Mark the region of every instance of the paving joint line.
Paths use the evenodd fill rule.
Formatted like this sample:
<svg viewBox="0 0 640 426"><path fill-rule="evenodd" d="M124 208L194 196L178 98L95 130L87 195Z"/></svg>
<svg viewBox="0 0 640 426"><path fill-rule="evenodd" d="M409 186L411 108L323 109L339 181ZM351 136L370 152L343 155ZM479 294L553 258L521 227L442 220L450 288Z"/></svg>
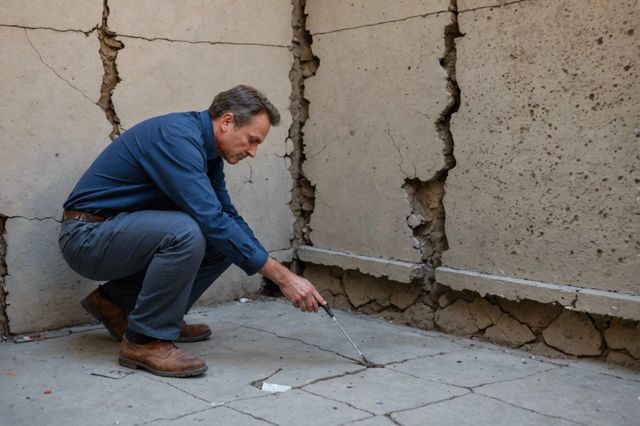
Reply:
<svg viewBox="0 0 640 426"><path fill-rule="evenodd" d="M610 373L587 367L577 366L580 363L572 363L574 364L569 364L564 367L568 367L580 370L587 371L598 374L600 374L619 379L631 381L640 383L640 371L630 370L639 377L637 378L623 377Z"/></svg>
<svg viewBox="0 0 640 426"><path fill-rule="evenodd" d="M266 377L252 381L250 384L252 386L259 388L259 386L258 385L265 382L279 372L283 370L283 368L281 367L277 369L271 374Z"/></svg>
<svg viewBox="0 0 640 426"><path fill-rule="evenodd" d="M360 364L360 360L355 359L332 350L323 348L323 347L307 342L302 339L293 337L283 336L269 330L266 330L251 326L235 323L227 320L223 320L220 322L225 322L245 328L253 330L270 334L282 339L293 340L315 348L325 352L332 353L336 355L355 362Z"/></svg>
<svg viewBox="0 0 640 426"><path fill-rule="evenodd" d="M364 367L357 370L353 371L346 372L331 376L322 377L305 384L293 387L295 389L304 390L303 388L314 384L338 378L347 377L345 376L354 375L366 371L368 367Z"/></svg>
<svg viewBox="0 0 640 426"><path fill-rule="evenodd" d="M566 421L578 425L583 426L587 426L589 425L572 420L558 416L542 413L535 410L524 407L501 399L496 397L480 393L478 394L483 396L506 404L514 407L540 415L546 417L554 419Z"/></svg>
<svg viewBox="0 0 640 426"><path fill-rule="evenodd" d="M146 422L140 423L135 423L134 426L143 426L155 423L159 421L176 421L193 414L196 414L215 409L221 406L216 406L214 407L208 407L200 410L196 410L192 412L190 412L174 417L161 417L150 420Z"/></svg>
<svg viewBox="0 0 640 426"><path fill-rule="evenodd" d="M357 407L348 402L328 397L323 395L317 394L308 390L304 389L299 389L302 391L317 397L319 397L326 400L340 403L344 404L352 408L365 413L370 414L373 416L376 416L376 414L367 410L363 408Z"/></svg>
<svg viewBox="0 0 640 426"><path fill-rule="evenodd" d="M276 423L274 423L268 420L252 414L230 406L226 408L228 408L239 413L249 416L256 420L263 421L271 425L276 426L281 426Z"/></svg>
<svg viewBox="0 0 640 426"><path fill-rule="evenodd" d="M161 383L165 384L194 398L195 399L199 400L208 404L213 404L213 402L205 399L190 392L174 384L160 379L156 379L152 377L147 374L143 374L139 376L142 377L146 379L154 382Z"/></svg>
<svg viewBox="0 0 640 426"><path fill-rule="evenodd" d="M392 420L397 424L401 424L390 418L394 414L400 413L404 412L423 408L440 403L449 401L469 395L473 393L473 392L463 394L451 396L451 397L435 401L432 401L425 404L414 407L406 408L389 412L383 415L386 417L388 417Z"/></svg>

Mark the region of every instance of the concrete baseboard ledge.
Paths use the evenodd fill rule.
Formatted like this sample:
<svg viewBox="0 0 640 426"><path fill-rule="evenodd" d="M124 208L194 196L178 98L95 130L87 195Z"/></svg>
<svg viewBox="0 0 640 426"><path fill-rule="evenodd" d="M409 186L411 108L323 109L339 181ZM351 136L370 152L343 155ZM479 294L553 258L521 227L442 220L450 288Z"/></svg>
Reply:
<svg viewBox="0 0 640 426"><path fill-rule="evenodd" d="M471 290L477 292L481 295L495 295L511 300L528 299L544 303L558 303L569 309L635 320L640 320L640 296L631 294L606 291L512 277L487 274L475 271L471 271L446 267L438 267L435 272L436 281L455 290Z"/></svg>
<svg viewBox="0 0 640 426"><path fill-rule="evenodd" d="M423 264L375 257L309 246L302 246L297 249L297 255L302 261L327 266L335 266L345 269L355 269L367 274L377 277L387 277L389 280L404 283L409 283L414 279L423 277L425 272Z"/></svg>
<svg viewBox="0 0 640 426"><path fill-rule="evenodd" d="M284 249L282 250L277 250L269 251L269 255L275 259L281 262L291 262L293 259L293 249Z"/></svg>

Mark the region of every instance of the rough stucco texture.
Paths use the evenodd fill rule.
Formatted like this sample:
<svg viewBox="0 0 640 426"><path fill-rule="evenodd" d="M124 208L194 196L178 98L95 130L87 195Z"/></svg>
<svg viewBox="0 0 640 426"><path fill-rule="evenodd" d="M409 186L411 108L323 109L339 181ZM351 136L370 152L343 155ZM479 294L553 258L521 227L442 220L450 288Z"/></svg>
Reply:
<svg viewBox="0 0 640 426"><path fill-rule="evenodd" d="M432 0L427 2L423 0L397 0L393 1L381 0L354 0L350 1L338 0L307 0L307 12L310 18L308 28L314 33L323 33L350 28L373 25L383 22L407 20L407 18L447 11L449 6L449 0Z"/></svg>
<svg viewBox="0 0 640 426"><path fill-rule="evenodd" d="M109 0L111 10L109 25L112 30L121 35L132 35L151 39L162 38L173 40L203 41L229 43L252 43L272 45L289 46L291 39L291 0L237 0L231 3L224 0L200 0L164 1L160 4L154 0L140 0L133 2L126 0Z"/></svg>
<svg viewBox="0 0 640 426"><path fill-rule="evenodd" d="M317 75L305 81L310 117L304 128L306 162L302 165L305 175L315 187L315 208L311 217L311 239L313 246L381 258L416 262L421 258L412 241L412 232L405 219L411 214L411 206L403 187L407 178L430 179L435 172L443 167L442 142L437 136L434 123L447 102L446 75L438 60L444 50L443 32L451 17L447 12L440 14L325 34L315 34L330 28L326 12L308 15L308 24L313 37L312 50L321 59ZM341 9L353 19L341 18L344 22L364 23L359 15L360 8L341 5ZM311 2L311 13L319 8L318 2ZM382 13L376 19L386 20ZM367 22L375 21L369 14Z"/></svg>
<svg viewBox="0 0 640 426"><path fill-rule="evenodd" d="M0 28L2 38L0 72L13 83L2 87L3 102L0 141L3 152L11 152L0 162L0 177L5 184L0 195L0 214L7 216L7 296L10 332L21 333L78 324L89 320L77 302L98 284L81 278L70 270L58 253L56 236L62 203L82 173L109 141L112 127L97 104L104 71L98 51L99 43L96 33L27 30L31 45L22 28ZM256 159L249 159L237 166L227 168L229 189L239 209L268 249L275 251L289 248L293 218L289 208L291 181L286 143L287 131L291 121L288 109L291 84L288 78L291 60L287 47L243 45L252 42L287 45L291 38L291 11L289 2L281 1L278 8L268 8L273 16L248 14L247 10L261 7L262 2L238 2L223 8L203 2L174 2L155 9L148 3L110 1L109 28L116 31L122 30L135 37L189 38L187 22L211 21L210 29L201 23L193 38L204 43L153 41L115 35L126 44L117 57L116 63L122 82L116 86L113 99L116 112L125 128L151 116L168 112L206 109L217 92L241 83L251 84L263 90L281 111L283 124L272 130ZM49 27L59 29L89 30L100 24L103 2L89 3L78 13L78 2L66 2L56 9L48 3L31 2L33 13L8 12L0 18L2 24ZM202 299L206 303L230 299L258 290L261 282L259 274L249 278L233 266ZM170 21L175 24L171 31L159 23Z"/></svg>
<svg viewBox="0 0 640 426"><path fill-rule="evenodd" d="M100 24L103 8L103 0L1 0L0 5L0 24L7 25L14 25L34 28L38 27L53 28L60 30L76 30L89 31Z"/></svg>
<svg viewBox="0 0 640 426"><path fill-rule="evenodd" d="M289 249L292 232L293 216L289 207L291 182L286 142L291 119L288 109L291 84L288 75L292 59L289 50L283 47L242 45L260 40L265 43L288 44L291 38L291 8L287 2L270 12L268 29L263 16L245 13L248 7L260 7L257 2L242 1L223 7L197 2L170 2L165 8L141 7L140 3L124 2L111 2L110 28L118 34L122 32L134 36L203 40L207 43L189 43L160 40L150 41L123 36L119 37L126 46L119 53L117 63L121 80L114 93L113 100L115 109L125 129L149 117L175 111L202 110L207 109L215 94L238 84L249 84L262 90L280 111L282 118L281 126L273 127L255 159L247 159L235 166L226 165L227 186L237 208L269 251ZM249 278L243 272L232 266L201 299L201 303L211 303L231 299L260 289L261 280L259 274ZM158 20L164 22L176 20L176 28L169 30L163 25L157 25ZM199 25L196 34L188 35L205 16L212 25ZM215 44L220 41L232 41L240 45ZM138 21L147 22L140 27L131 24ZM236 24L215 25L216 22L235 22ZM243 31L236 26L243 21ZM255 16L247 22L246 16Z"/></svg>
<svg viewBox="0 0 640 426"><path fill-rule="evenodd" d="M69 301L83 293L82 286L88 282L72 273L58 254L56 237L62 202L90 161L108 142L110 126L99 107L94 102L98 99L102 73L96 34L86 36L80 33L0 28L0 36L4 42L0 44L0 74L12 81L2 86L0 145L3 152L8 153L0 161L0 180L5 183L0 194L0 214L11 217L24 217L29 219L8 219L6 224L7 262L8 274L6 278L8 313L11 331L18 332L87 321L76 302Z"/></svg>
<svg viewBox="0 0 640 426"><path fill-rule="evenodd" d="M459 24L465 37L458 39L457 77L462 91L462 104L452 123L457 165L446 181L446 230L450 248L443 256L444 266L597 289L640 293L639 186L640 87L637 34L640 14L636 1L603 2L575 0L571 1L528 1L500 7L459 13Z"/></svg>

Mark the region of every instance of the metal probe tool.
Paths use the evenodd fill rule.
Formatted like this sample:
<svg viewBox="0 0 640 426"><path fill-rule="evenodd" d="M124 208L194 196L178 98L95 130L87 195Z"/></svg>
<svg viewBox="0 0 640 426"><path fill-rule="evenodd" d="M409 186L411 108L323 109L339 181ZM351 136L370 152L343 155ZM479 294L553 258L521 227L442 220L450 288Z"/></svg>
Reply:
<svg viewBox="0 0 640 426"><path fill-rule="evenodd" d="M364 366L369 367L376 367L377 365L369 361L364 355L357 347L341 325L340 324L335 317L335 316L327 305L320 305L326 312L334 321L339 328L349 341L360 356L362 361L361 362Z"/></svg>

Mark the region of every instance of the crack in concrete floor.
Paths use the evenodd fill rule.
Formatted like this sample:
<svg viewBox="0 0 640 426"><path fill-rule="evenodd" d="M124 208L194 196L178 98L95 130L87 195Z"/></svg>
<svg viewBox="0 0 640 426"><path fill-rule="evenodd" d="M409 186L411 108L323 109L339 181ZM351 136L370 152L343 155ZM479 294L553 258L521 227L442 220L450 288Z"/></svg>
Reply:
<svg viewBox="0 0 640 426"><path fill-rule="evenodd" d="M544 404L532 403L523 403L519 400L510 397L510 384L500 391L500 383L515 382L529 379L526 383L536 383L534 376L546 374L548 378L563 374L555 372L571 370L571 377L590 377L591 383L601 387L603 401L596 408L607 410L607 395L615 393L611 386L620 386L619 380L627 380L625 389L633 389L640 376L635 374L626 374L626 370L600 371L608 367L595 363L586 363L578 361L558 365L546 359L539 359L534 363L528 360L529 354L515 350L507 350L460 338L440 335L436 333L413 333L409 339L392 340L401 346L396 347L395 343L388 348L398 358L406 358L408 348L412 350L420 350L413 339L421 339L434 349L438 349L437 345L444 345L448 349L400 360L388 360L384 363L385 369L370 370L356 365L354 369L334 374L329 370L337 363L344 366L345 362L339 359L351 359L342 355L338 351L329 349L320 344L315 344L297 336L289 336L250 325L244 325L243 321L247 311L242 309L244 305L239 304L230 310L223 305L220 317L229 318L224 320L214 319L216 308L207 310L209 320L225 324L228 334L256 333L245 341L241 340L222 349L223 371L228 372L230 367L237 365L231 352L239 350L246 345L271 345L272 351L277 352L278 348L284 347L297 351L301 349L304 353L311 353L316 350L325 352L337 357L331 362L332 357L326 358L327 370L317 369L311 373L303 373L310 364L305 364L306 357L294 356L282 362L272 357L266 357L261 365L262 357L253 357L244 361L259 364L254 377L261 377L253 381L244 367L237 369L238 375L231 374L223 377L213 373L201 380L185 380L158 378L144 372L130 375L121 382L126 388L116 384L112 389L139 388L141 379L150 384L142 387L155 395L171 395L170 392L177 392L176 402L184 395L183 403L167 409L161 406L152 412L157 417L144 419L145 411L135 413L137 422L126 423L140 426L168 422L180 423L189 420L216 419L232 416L245 415L245 421L255 421L273 425L289 423L281 418L283 414L277 410L283 410L288 413L297 401L317 398L317 401L328 401L323 404L337 404L336 417L324 422L324 418L313 417L313 421L322 421L327 424L353 424L363 420L378 417L380 421L388 421L399 426L412 415L412 410L426 409L441 412L449 405L444 405L437 408L439 404L452 404L448 401L457 400L466 396L476 395L472 398L486 398L487 404L489 400L508 405L515 410L521 409L520 413L528 412L531 416L535 415L542 416L550 421L563 422L570 424L594 424L590 417L582 417L570 412L565 416L563 412ZM433 377L419 377L420 371L428 372L431 368L439 366L438 357L447 357L455 370L456 366L457 353L466 354L464 359L478 359L479 374L469 378L474 386L465 386L466 375L457 375L465 379L452 384L446 371L442 370ZM384 399L388 392L396 392L405 388L402 377L406 377L408 389L419 389L422 381L425 390L431 389L436 384L452 389L446 393L434 393L430 400L420 397L411 401L406 400L399 394L395 393L395 403L391 394L389 403ZM295 380L299 383L292 387L292 391L281 394L276 394L269 392L259 393L255 387L258 383L277 375L279 373L286 373L287 380ZM406 328L379 322L365 317L357 317L353 321L372 321L367 325L362 324L369 328L380 337L394 335ZM11 346L11 343L5 343L6 348L39 348L36 356L45 356L48 343L46 340L29 345L24 344ZM44 368L45 373L51 372L56 375L78 363L74 357L66 357L69 361L58 361L54 370ZM280 312L285 312L289 307L283 304L277 305L266 301L266 312L276 315ZM90 330L84 329L66 336L71 339L80 334L93 335L103 331ZM110 345L101 343L100 349L94 352L93 359L99 354L104 358ZM622 410L630 410L627 419L634 419L634 405L625 401ZM51 340L52 349L57 352L64 344L59 341L66 337L61 337ZM370 404L362 404L358 401L366 402L366 399L359 399L358 392L365 396L369 391L376 400L369 400ZM384 388L368 388L386 383L393 384L389 381L395 382L394 391ZM95 379L87 379L87 385L103 386L106 382ZM10 356L6 360L12 363L10 353L18 354L24 352L20 349L17 351L0 351L0 357L5 353ZM62 391L74 393L73 387L66 389L55 389L54 395L63 395ZM290 322L292 331L298 330L301 325L295 320ZM82 337L85 345L92 342L104 342L98 339L89 339ZM17 369L19 377L28 367L28 363ZM353 391L344 388L352 381L351 376L355 381ZM386 402L380 409L372 403L379 400ZM527 357L527 365L520 365L520 357ZM11 398L11 404L19 404L19 396ZM2 378L1 386L7 386L9 378ZM466 399L453 404L458 407L464 406ZM416 367L412 366L407 367L406 362L417 361ZM275 410L281 414L270 415L266 410ZM463 365L476 371L474 367L465 361ZM532 395L545 389L543 384ZM200 346L201 350L211 351L209 347ZM300 410L305 413L307 409L302 403ZM45 404L48 399L52 401L54 397L41 399ZM498 385L498 388L485 389L491 385ZM397 420L392 417L402 414L402 418ZM423 366L420 362L421 358L427 360ZM120 412L116 415L126 418L125 414ZM242 404L236 405L243 401L257 401ZM548 383L553 387L557 380ZM34 391L22 391L32 395ZM620 398L617 394L608 398ZM6 408L0 408L0 416ZM394 369L401 366L405 371ZM285 341L292 342L293 346L287 343L285 347ZM215 386L220 389L210 392ZM313 388L316 384L320 384L320 388ZM215 342L211 342L212 348L215 348ZM531 368L539 369L530 373ZM131 401L139 406L139 401ZM517 374L523 371L530 374ZM359 416L369 416L362 418L355 419ZM405 342L409 346L401 347ZM474 410L483 408L474 406ZM269 398L259 403L262 398ZM469 402L478 400L470 398ZM158 386L150 385L159 382ZM9 406L3 403L0 407ZM82 358L83 362L90 358ZM633 395L634 403L637 395ZM123 403L131 403L128 399ZM26 353L33 353L30 349ZM274 335L278 340L272 339ZM590 397L593 393L585 395ZM197 417L189 419L192 415ZM561 399L557 404L562 404ZM450 342L457 344L452 346ZM315 376L310 378L308 374ZM515 373L517 377L511 377ZM514 372L513 368L519 369ZM383 350L388 350L383 346ZM21 392L16 388L16 392Z"/></svg>

